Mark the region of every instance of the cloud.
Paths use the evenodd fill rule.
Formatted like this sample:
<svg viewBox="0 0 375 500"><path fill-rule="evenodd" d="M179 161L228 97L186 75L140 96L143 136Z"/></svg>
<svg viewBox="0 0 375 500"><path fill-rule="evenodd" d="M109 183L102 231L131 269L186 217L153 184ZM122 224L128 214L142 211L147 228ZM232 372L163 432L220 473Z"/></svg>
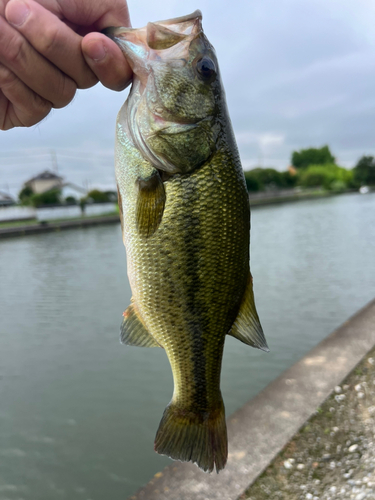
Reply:
<svg viewBox="0 0 375 500"><path fill-rule="evenodd" d="M231 117L244 166L264 165L287 168L292 150L329 144L334 155L351 167L362 154L375 154L374 134L375 126L375 64L375 3L371 0L282 0L255 0L251 2L218 0L200 0L205 32L217 51ZM89 181L93 185L114 183L113 160L115 122L117 114L128 92L115 93L98 85L92 89L78 92L77 97L68 107L55 111L37 127L0 132L0 190L7 184L17 189L25 179L42 170L52 166L50 150L56 150L60 173L70 180L79 184ZM144 26L148 21L186 14L196 9L196 0L155 2L150 0L140 0L130 4L133 26Z"/></svg>

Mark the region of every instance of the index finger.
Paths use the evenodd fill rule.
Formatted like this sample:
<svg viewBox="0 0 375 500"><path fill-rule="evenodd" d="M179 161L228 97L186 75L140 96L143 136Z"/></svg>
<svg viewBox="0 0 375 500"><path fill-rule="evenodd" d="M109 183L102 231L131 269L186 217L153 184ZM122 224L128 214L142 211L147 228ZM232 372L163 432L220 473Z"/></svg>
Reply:
<svg viewBox="0 0 375 500"><path fill-rule="evenodd" d="M82 38L71 29L62 21L56 16L33 0L10 0L6 7L5 14L9 23L13 24L16 28L29 42L36 50L55 65L64 73L70 76L77 84L78 88L87 88L97 84L97 79L89 67L86 63L81 51L81 42Z"/></svg>
<svg viewBox="0 0 375 500"><path fill-rule="evenodd" d="M9 69L23 82L38 95L51 102L53 106L57 108L66 106L74 97L76 89L76 84L72 79L65 75L38 53L19 32L9 25L7 21L0 16L0 62Z"/></svg>

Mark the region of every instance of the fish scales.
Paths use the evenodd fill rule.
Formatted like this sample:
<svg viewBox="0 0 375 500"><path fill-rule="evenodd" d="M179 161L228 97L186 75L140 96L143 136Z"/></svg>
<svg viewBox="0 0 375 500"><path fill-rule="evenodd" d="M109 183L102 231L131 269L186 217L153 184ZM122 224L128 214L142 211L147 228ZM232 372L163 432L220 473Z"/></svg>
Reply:
<svg viewBox="0 0 375 500"><path fill-rule="evenodd" d="M133 345L164 347L171 366L174 380L174 396L165 411L156 436L155 450L176 459L193 461L204 470L223 469L227 458L227 442L224 407L220 390L220 374L225 337L228 333L251 346L267 349L254 304L249 263L250 208L242 169L229 118L213 49L203 34L200 23L201 15L197 12L188 17L158 23L139 30L117 28L111 33L134 68L135 77L130 96L118 115L116 149L116 172L124 242L127 250L129 279L133 295L131 304L124 314L122 329L122 342ZM154 53L149 44L157 47L157 36L164 37L161 43L173 44ZM165 37L174 37L166 29L181 36L169 43ZM205 75L200 80L199 63ZM154 31L159 24L161 35ZM152 30L153 40L147 30Z"/></svg>

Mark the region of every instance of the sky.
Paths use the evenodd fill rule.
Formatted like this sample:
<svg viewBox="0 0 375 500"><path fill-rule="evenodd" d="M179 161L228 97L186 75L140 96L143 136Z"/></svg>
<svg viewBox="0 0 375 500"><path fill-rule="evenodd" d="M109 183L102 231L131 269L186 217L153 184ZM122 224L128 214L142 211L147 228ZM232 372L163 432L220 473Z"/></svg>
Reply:
<svg viewBox="0 0 375 500"><path fill-rule="evenodd" d="M128 0L133 27L140 27L152 21L185 15L199 8L203 14L203 29L217 53L231 118L245 171L260 165L284 170L289 166L292 151L328 144L340 165L351 169L363 154L375 155L375 9L375 2L371 0L202 0L162 0ZM68 181L90 188L114 188L114 133L116 116L128 92L115 93L98 84L91 89L79 91L72 103L63 109L55 110L41 123L31 128L0 131L0 189L16 194L27 179L46 169L56 169L53 150L56 154L58 172Z"/></svg>

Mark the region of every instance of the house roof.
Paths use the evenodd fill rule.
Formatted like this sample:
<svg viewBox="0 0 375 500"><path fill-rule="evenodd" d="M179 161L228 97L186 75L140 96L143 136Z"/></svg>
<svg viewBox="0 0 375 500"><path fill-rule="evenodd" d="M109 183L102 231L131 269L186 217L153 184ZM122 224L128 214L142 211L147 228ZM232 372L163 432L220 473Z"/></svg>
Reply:
<svg viewBox="0 0 375 500"><path fill-rule="evenodd" d="M11 203L15 203L15 201L11 196L4 192L0 191L0 204L2 204L7 203L5 204Z"/></svg>
<svg viewBox="0 0 375 500"><path fill-rule="evenodd" d="M31 183L31 182L39 180L62 180L63 178L54 173L50 171L47 170L43 172L25 182L25 184Z"/></svg>

